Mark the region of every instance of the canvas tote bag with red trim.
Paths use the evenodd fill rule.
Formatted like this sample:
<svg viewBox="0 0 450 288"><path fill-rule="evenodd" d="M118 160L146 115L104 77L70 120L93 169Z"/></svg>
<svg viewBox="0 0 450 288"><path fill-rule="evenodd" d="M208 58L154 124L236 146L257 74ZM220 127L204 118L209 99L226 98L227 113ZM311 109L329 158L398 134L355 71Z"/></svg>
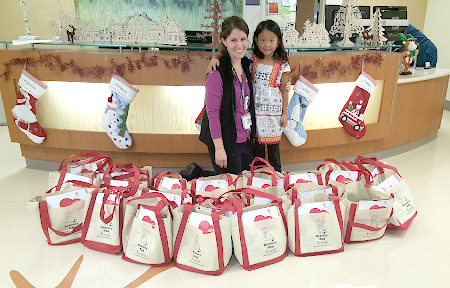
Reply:
<svg viewBox="0 0 450 288"><path fill-rule="evenodd" d="M283 200L287 199L286 192L284 188L285 177L280 173L274 170L274 169L266 160L259 157L255 157L253 161L250 165L250 171L244 171L242 174L242 185L239 185L245 188L256 188L259 190L281 198ZM262 162L262 165L256 165L257 162Z"/></svg>
<svg viewBox="0 0 450 288"><path fill-rule="evenodd" d="M285 190L288 190L290 186L294 185L295 184L300 184L315 183L319 185L323 185L322 176L318 171L314 171L312 172L288 172L284 174L285 180Z"/></svg>
<svg viewBox="0 0 450 288"><path fill-rule="evenodd" d="M172 174L168 171L164 171L157 174L152 178L151 183L151 188L156 190L163 191L180 190L189 189L188 184L188 182L178 174Z"/></svg>
<svg viewBox="0 0 450 288"><path fill-rule="evenodd" d="M324 194L328 196L334 195L338 197L338 188L335 186L330 186L320 185L311 181L310 183L298 183L291 185L287 191L286 191L289 198L294 205L295 200L298 199L302 200L310 197L316 194Z"/></svg>
<svg viewBox="0 0 450 288"><path fill-rule="evenodd" d="M122 259L135 263L148 264L154 266L165 266L171 263L172 255L173 251L172 246L173 242L172 237L172 220L171 207L168 200L162 194L156 193L148 193L141 196L129 200L125 208L124 224L122 233L123 241L123 249L124 253Z"/></svg>
<svg viewBox="0 0 450 288"><path fill-rule="evenodd" d="M388 226L388 229L392 229L407 230L414 219L417 215L417 210L411 193L404 179L400 175L395 167L385 164L373 158L368 158L358 157L355 161L360 167L362 166L368 169L372 169L371 173L374 177L371 185L377 190L394 197L393 215L390 219Z"/></svg>
<svg viewBox="0 0 450 288"><path fill-rule="evenodd" d="M393 210L393 205L394 199L390 196L380 192L370 187L366 187L360 181L347 184L347 190L341 201L341 208L344 220L344 242L349 244L370 241L379 239L383 237L385 231Z"/></svg>
<svg viewBox="0 0 450 288"><path fill-rule="evenodd" d="M344 247L342 235L343 233L343 222L339 202L339 197L335 196L328 196L324 194L316 194L303 200L296 199L293 206L288 210L288 229L289 247L295 256L309 256L335 253L344 251Z"/></svg>
<svg viewBox="0 0 450 288"><path fill-rule="evenodd" d="M108 189L100 190L102 188L96 188L93 192L88 194L86 202L88 205L85 220L82 231L81 243L85 246L93 250L113 254L119 253L122 249L122 235L121 237L123 221L123 198L121 193L112 193L112 190Z"/></svg>
<svg viewBox="0 0 450 288"><path fill-rule="evenodd" d="M196 197L201 196L206 198L217 199L223 194L231 190L235 190L235 180L238 176L232 174L224 173L219 175L206 177L201 177L197 179L190 180L190 185L191 195Z"/></svg>
<svg viewBox="0 0 450 288"><path fill-rule="evenodd" d="M253 193L262 197L266 197L276 203L256 205L242 208L242 200L238 199L234 199L234 204L237 211L231 218L231 227L234 251L234 255L243 268L247 270L252 270L276 263L284 259L288 254L287 229L286 218L281 199L271 195L255 190L251 192L247 188L245 193Z"/></svg>
<svg viewBox="0 0 450 288"><path fill-rule="evenodd" d="M27 202L28 208L33 212L37 211L38 213L42 229L49 245L62 245L74 243L80 241L82 227L85 216L85 200L87 196L86 189L78 189L74 188L69 190L59 191L52 191L55 189L51 189L44 195L34 197Z"/></svg>
<svg viewBox="0 0 450 288"><path fill-rule="evenodd" d="M173 232L176 236L174 244L174 258L175 266L184 270L211 275L218 275L222 274L228 264L232 254L232 249L230 225L230 219L225 216L220 216L217 211L213 210L202 209L197 205L195 206L187 204L173 210L174 218Z"/></svg>
<svg viewBox="0 0 450 288"><path fill-rule="evenodd" d="M70 156L62 161L58 170L59 171L49 172L49 188L64 183L64 186L59 189L64 190L68 188L67 186L77 186L76 183L70 182L73 180L83 182L91 185L100 186L100 181L99 174L103 173L111 167L113 166L113 160L108 156L99 152L81 152Z"/></svg>

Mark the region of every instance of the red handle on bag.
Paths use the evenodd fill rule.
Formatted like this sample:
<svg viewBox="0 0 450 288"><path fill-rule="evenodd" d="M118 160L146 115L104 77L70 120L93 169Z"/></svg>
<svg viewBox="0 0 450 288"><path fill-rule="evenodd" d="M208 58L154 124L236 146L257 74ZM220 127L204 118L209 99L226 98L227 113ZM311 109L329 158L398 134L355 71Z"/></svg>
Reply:
<svg viewBox="0 0 450 288"><path fill-rule="evenodd" d="M379 231L383 229L387 226L389 221L386 222L383 226L379 227L374 227L364 224L356 222L354 222L355 214L356 214L357 204L353 203L352 203L350 207L349 213L349 217L348 221L347 228L345 235L345 243L349 243L353 242L349 239L351 239L352 228L355 227L363 229L370 231ZM392 207L389 219L392 215L393 211ZM360 241L355 241L358 242Z"/></svg>
<svg viewBox="0 0 450 288"><path fill-rule="evenodd" d="M71 163L78 162L80 162L76 165L79 166L96 162L99 160L104 159L106 160L101 163L99 163L97 171L102 172L106 169L104 169L108 164L110 168L112 165L113 167L113 162L111 158L108 156L100 152L79 152L79 153L71 155L67 158L62 161L59 168L59 172L60 171L68 164L65 162L73 162ZM78 158L88 158L84 160L79 160Z"/></svg>
<svg viewBox="0 0 450 288"><path fill-rule="evenodd" d="M49 234L48 230L52 231L59 236L68 236L78 232L81 231L83 223L81 223L75 227L69 232L65 232L57 230L51 227L51 223L48 210L48 206L46 200L44 200L39 202L39 209L41 224L41 226L49 244L54 245L56 244L52 243ZM60 243L56 243L62 245L63 244L67 244L75 242L77 242L81 239L75 239L67 241Z"/></svg>
<svg viewBox="0 0 450 288"><path fill-rule="evenodd" d="M162 216L161 210L165 207L167 206L172 218L172 212L170 208L170 206L167 200L168 199L165 199L164 195L161 194L162 198L162 200L158 202L156 206L152 206L144 205L142 204L138 205L138 210L141 206L147 209L152 211L155 213L158 224L159 234L160 232L160 237L163 249L163 251L165 262L157 265L168 265L171 261L170 253L169 249L169 245L167 237L167 233ZM146 197L149 198L151 197Z"/></svg>
<svg viewBox="0 0 450 288"><path fill-rule="evenodd" d="M216 239L218 255L219 269L215 271L205 271L195 268L184 265L177 262L178 254L181 242L184 235L185 229L190 213L194 206L189 204L185 206L185 208L178 231L175 241L174 246L174 257L175 265L180 268L190 271L202 273L210 275L218 275L222 273L225 268L224 264L223 247L222 237L220 227L218 216L216 211L212 211L211 215L213 222L214 230Z"/></svg>
<svg viewBox="0 0 450 288"><path fill-rule="evenodd" d="M251 164L250 165L250 171L252 174L253 175L256 169L261 168L269 168L274 174L278 174L277 173L274 169L273 166L271 166L269 162L264 159L260 157L255 157ZM262 162L265 164L263 165L256 165L254 164L258 161Z"/></svg>
<svg viewBox="0 0 450 288"><path fill-rule="evenodd" d="M139 188L140 182L140 170L132 163L127 164L117 164L113 166L107 171L105 172L104 179L104 183L102 187L110 188L111 179L115 178L110 175L114 172L131 172L125 175L133 176L128 178L128 184L127 188L128 192L123 193L123 197L128 197L132 196L136 194ZM115 187L115 189L119 187ZM118 175L121 176L123 175Z"/></svg>
<svg viewBox="0 0 450 288"><path fill-rule="evenodd" d="M241 249L242 253L243 265L244 269L255 269L266 265L264 262L256 264L251 265L250 267L249 263L247 245L246 243L244 229L242 221L243 208L242 207L242 200L236 198L233 201L233 205L235 206L237 213L238 226L239 230ZM277 201L278 208L282 218L285 229L286 235L286 239L288 239L287 223L285 215L283 210L282 203L281 199L274 197L273 201ZM252 189L249 190L255 190L249 193L255 193L255 195L262 193L267 195L272 196L272 195ZM279 257L287 257L288 241L286 241L286 252ZM271 197L266 197L269 198Z"/></svg>

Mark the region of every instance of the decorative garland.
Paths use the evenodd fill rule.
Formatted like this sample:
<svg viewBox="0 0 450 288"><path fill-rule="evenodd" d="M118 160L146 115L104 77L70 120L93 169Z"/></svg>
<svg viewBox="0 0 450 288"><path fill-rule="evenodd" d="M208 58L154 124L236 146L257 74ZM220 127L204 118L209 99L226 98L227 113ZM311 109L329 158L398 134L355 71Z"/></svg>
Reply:
<svg viewBox="0 0 450 288"><path fill-rule="evenodd" d="M42 65L51 70L55 70L62 72L70 70L72 74L77 75L83 78L88 77L93 77L99 79L106 75L111 75L114 73L123 76L125 72L132 73L145 67L153 67L158 66L158 61L162 61L166 68L171 69L177 69L180 67L183 73L190 71L190 65L191 59L188 50L184 50L185 54L168 60L160 58L157 53L153 53L150 57L146 56L145 52L139 53L141 59L133 60L129 57L126 57L127 61L126 63L117 64L114 59L110 60L111 65L107 67L95 65L96 66L86 67L78 66L72 58L69 62L63 62L59 55L49 54L43 54L39 52L39 56L37 59L28 57L20 58L12 58L9 62L3 63L4 71L0 76L8 80L11 73L10 69L13 66L30 66L34 67L38 65Z"/></svg>
<svg viewBox="0 0 450 288"><path fill-rule="evenodd" d="M140 53L140 59L134 60L127 56L127 63L117 64L114 59L110 60L111 65L107 67L100 66L82 67L77 65L73 59L68 62L63 62L59 55L39 53L38 59L29 57L19 58L12 58L9 62L3 63L4 71L0 76L8 80L11 73L11 66L22 66L26 65L34 67L38 65L43 65L51 70L58 70L60 73L70 69L72 74L77 75L83 78L88 77L93 77L99 79L106 75L111 75L115 73L123 77L125 72L132 73L145 67L149 68L158 66L158 61L162 61L165 67L169 69L176 69L180 68L183 73L190 71L190 67L191 59L189 50L183 50L185 53L169 60L160 58L158 54L154 53L148 58L144 52ZM314 80L318 79L319 72L329 78L337 72L341 77L347 73L352 74L352 70L360 70L362 65L362 61L380 66L384 59L381 53L366 53L364 54L351 57L351 62L346 66L342 65L342 62L333 60L326 65L319 59L315 60L314 65L307 65L301 68L301 73L304 77L310 80ZM292 72L293 77L290 82L296 83L300 74L295 72L298 67L293 67ZM204 56L199 52L200 58L210 60L214 56Z"/></svg>
<svg viewBox="0 0 450 288"><path fill-rule="evenodd" d="M362 63L372 63L381 66L384 59L381 53L366 53L362 55L352 56L351 61L347 66L344 66L341 61L332 60L326 66L322 60L318 59L314 61L314 69L312 65L307 65L301 68L298 73L295 73L298 67L294 67L291 72L293 76L291 82L295 84L301 74L301 75L309 80L314 80L318 79L319 72L329 78L337 72L341 77L347 73L351 75L353 70L361 70Z"/></svg>

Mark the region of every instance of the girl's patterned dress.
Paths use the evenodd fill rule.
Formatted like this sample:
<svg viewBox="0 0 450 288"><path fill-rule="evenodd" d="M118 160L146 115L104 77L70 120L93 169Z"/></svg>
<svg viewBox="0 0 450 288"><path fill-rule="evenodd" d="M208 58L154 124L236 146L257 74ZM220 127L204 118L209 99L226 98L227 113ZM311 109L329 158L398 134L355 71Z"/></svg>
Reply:
<svg viewBox="0 0 450 288"><path fill-rule="evenodd" d="M288 63L278 59L273 66L260 63L260 59L253 54L252 73L252 77L255 94L255 104L256 124L257 134L256 138L259 144L275 144L280 143L283 130L280 123L282 114L282 109L283 105L282 96L280 88L282 73L290 73L290 67Z"/></svg>

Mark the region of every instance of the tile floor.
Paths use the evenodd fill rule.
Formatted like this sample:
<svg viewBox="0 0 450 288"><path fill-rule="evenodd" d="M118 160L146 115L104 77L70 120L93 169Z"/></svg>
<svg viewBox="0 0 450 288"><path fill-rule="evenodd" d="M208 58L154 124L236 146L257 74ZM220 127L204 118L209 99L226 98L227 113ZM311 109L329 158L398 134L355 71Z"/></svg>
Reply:
<svg viewBox="0 0 450 288"><path fill-rule="evenodd" d="M445 111L437 139L416 149L384 160L397 167L409 186L417 206L418 215L407 232L389 230L381 240L360 244L346 245L344 253L300 258L291 255L281 262L252 272L243 270L233 257L224 274L218 277L202 275L171 268L150 279L149 275L158 269L126 262L117 255L110 255L90 250L78 243L59 247L47 245L37 218L28 212L25 201L33 196L45 193L47 186L48 172L25 168L25 161L20 152L19 145L10 142L7 127L0 127L0 194L0 246L2 250L0 265L0 287L15 287L13 280L22 276L36 287L56 287L60 282L62 287L133 287L140 283L140 287L286 287L335 287L339 288L360 287L380 288L385 287L450 287L450 229L446 220L450 219L450 197L448 179L450 175L450 112ZM84 256L72 284L62 281L82 254ZM24 285L20 287L33 287Z"/></svg>

